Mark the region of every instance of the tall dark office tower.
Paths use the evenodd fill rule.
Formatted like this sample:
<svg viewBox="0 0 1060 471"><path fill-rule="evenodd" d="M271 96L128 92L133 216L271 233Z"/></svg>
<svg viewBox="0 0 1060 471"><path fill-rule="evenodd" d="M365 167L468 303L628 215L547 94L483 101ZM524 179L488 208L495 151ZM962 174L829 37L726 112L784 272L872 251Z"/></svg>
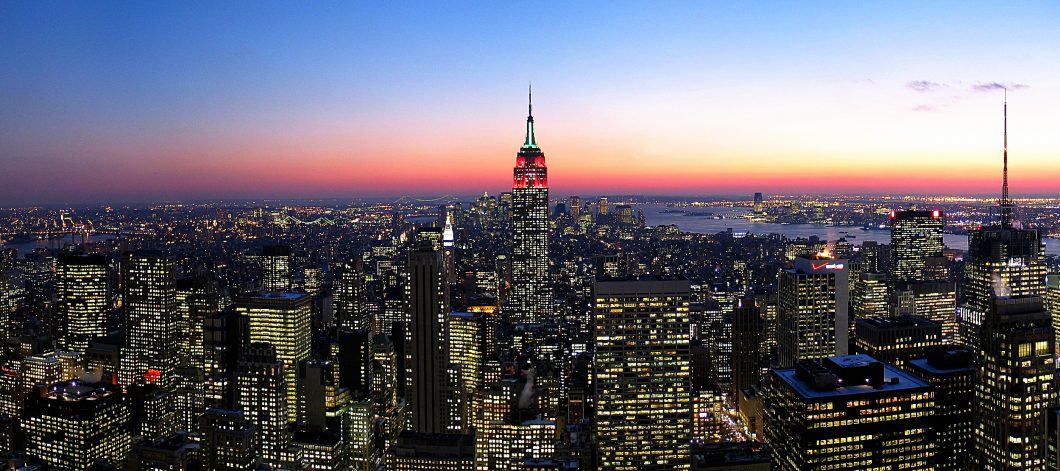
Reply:
<svg viewBox="0 0 1060 471"><path fill-rule="evenodd" d="M221 300L214 280L204 276L177 279L178 328L180 355L181 364L200 366L203 359L203 329L206 318L218 313L221 308Z"/></svg>
<svg viewBox="0 0 1060 471"><path fill-rule="evenodd" d="M692 397L689 376L691 359L689 314L690 283L684 278L643 276L638 278L597 281L594 285L594 317L596 422L599 451L599 470L638 470L649 466L661 470L688 469L690 464Z"/></svg>
<svg viewBox="0 0 1060 471"><path fill-rule="evenodd" d="M210 408L235 409L235 378L239 359L245 346L249 344L249 323L246 318L233 310L229 310L209 317L204 322L203 348L204 354L203 368L205 383L205 406Z"/></svg>
<svg viewBox="0 0 1060 471"><path fill-rule="evenodd" d="M244 351L239 363L237 377L237 393L239 408L243 411L248 422L253 425L256 431L254 441L256 453L266 465L276 467L284 467L293 458L287 453L291 438L288 432L287 393L285 366L277 357L276 349L268 343L251 343Z"/></svg>
<svg viewBox="0 0 1060 471"><path fill-rule="evenodd" d="M735 306L732 315L732 398L738 398L741 390L758 383L761 371L759 363L761 358L760 349L764 332L763 307L758 299L750 298L739 299Z"/></svg>
<svg viewBox="0 0 1060 471"><path fill-rule="evenodd" d="M935 389L936 418L933 428L937 444L935 466L937 470L965 470L972 448L973 426L973 408L975 393L975 381L976 371L973 352L967 349L939 347L930 350L925 358L914 359L905 364L908 370L931 383Z"/></svg>
<svg viewBox="0 0 1060 471"><path fill-rule="evenodd" d="M152 252L135 252L126 254L122 262L122 281L124 285L124 345L122 349L122 367L119 374L122 384L145 383L171 384L172 374L176 366L179 348L177 326L176 277L176 265L174 257Z"/></svg>
<svg viewBox="0 0 1060 471"><path fill-rule="evenodd" d="M779 280L778 327L779 360L781 366L791 367L800 360L826 358L838 354L845 355L848 350L849 321L848 312L849 297L847 264L845 260L822 257L800 257L796 257L794 268L782 271Z"/></svg>
<svg viewBox="0 0 1060 471"><path fill-rule="evenodd" d="M83 351L88 348L88 340L107 335L107 323L110 305L108 285L107 260L103 255L78 255L66 254L58 257L56 268L56 302L58 319L58 345L60 349Z"/></svg>
<svg viewBox="0 0 1060 471"><path fill-rule="evenodd" d="M526 125L526 139L517 155L512 194L512 292L509 297L510 315L515 322L533 323L551 320L552 304L552 289L549 276L549 249L548 186L545 156L536 143L534 133L531 103Z"/></svg>
<svg viewBox="0 0 1060 471"><path fill-rule="evenodd" d="M945 279L945 268L943 254L945 248L943 240L944 214L937 210L910 210L891 211L892 276L896 282L915 282Z"/></svg>
<svg viewBox="0 0 1060 471"><path fill-rule="evenodd" d="M446 349L446 325L449 313L448 288L443 269L442 252L424 243L409 253L408 265L409 275L409 303L411 314L411 394L412 430L425 433L443 433L446 429L444 393L447 381L446 370L448 363L448 353Z"/></svg>
<svg viewBox="0 0 1060 471"><path fill-rule="evenodd" d="M126 405L120 388L114 385L96 384L74 380L52 385L37 385L28 399L21 423L26 442L26 453L56 469L85 470L97 459L103 459L115 464L122 463L130 449L131 439L128 428L130 413Z"/></svg>
<svg viewBox="0 0 1060 471"><path fill-rule="evenodd" d="M211 408L206 410L205 414L201 417L199 429L202 436L202 452L205 469L216 471L250 471L256 469L256 454L254 450L255 438L255 427L246 420L244 411L231 409Z"/></svg>
<svg viewBox="0 0 1060 471"><path fill-rule="evenodd" d="M283 245L272 245L263 248L261 260L262 270L262 286L264 291L290 291L292 288L292 275L291 250L289 246Z"/></svg>
<svg viewBox="0 0 1060 471"><path fill-rule="evenodd" d="M965 261L964 304L961 309L961 337L972 349L978 346L974 332L984 316L991 311L991 299L995 296L1042 296L1044 292L1044 282L1046 271L1043 261L1044 247L1040 232L1036 229L1026 229L1013 219L1013 205L1009 197L1008 181L1007 128L1007 101L1005 107L1005 118L1002 196L1000 202L1000 222L995 225L986 225L969 233L969 246Z"/></svg>
<svg viewBox="0 0 1060 471"><path fill-rule="evenodd" d="M795 368L773 369L763 395L765 402L765 435L773 450L773 469L788 471L833 469L889 469L932 470L935 453L935 437L931 430L935 407L931 385L918 377L865 355L851 355L800 361Z"/></svg>
<svg viewBox="0 0 1060 471"><path fill-rule="evenodd" d="M363 330L352 330L341 328L337 331L336 343L333 347L334 351L333 358L337 359L337 366L340 386L349 390L355 400L361 399L369 395L372 389L371 378L372 338L371 331Z"/></svg>
<svg viewBox="0 0 1060 471"><path fill-rule="evenodd" d="M1046 456L1046 415L1051 402L1056 399L1055 376L1054 337L1049 314L1043 308L1041 298L1034 296L1020 297L996 297L992 299L992 309L984 319L980 333L979 361L975 402L975 464L977 469L990 470L1015 470L1040 469L1044 467Z"/></svg>
<svg viewBox="0 0 1060 471"><path fill-rule="evenodd" d="M763 194L760 192L755 192L753 200L753 212L756 214L762 214L764 209L763 198Z"/></svg>
<svg viewBox="0 0 1060 471"><path fill-rule="evenodd" d="M284 365L288 420L293 423L297 418L297 402L296 379L297 365L310 357L312 342L311 325L311 306L312 300L307 294L287 292L266 292L256 296L237 298L235 305L236 310L248 319L250 339L252 343L267 343L275 347L276 356Z"/></svg>

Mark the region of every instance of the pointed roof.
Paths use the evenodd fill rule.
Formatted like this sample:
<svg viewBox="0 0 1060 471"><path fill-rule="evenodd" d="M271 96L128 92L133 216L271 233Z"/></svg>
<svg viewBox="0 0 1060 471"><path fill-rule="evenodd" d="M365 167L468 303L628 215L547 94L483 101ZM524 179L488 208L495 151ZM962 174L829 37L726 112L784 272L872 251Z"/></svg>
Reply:
<svg viewBox="0 0 1060 471"><path fill-rule="evenodd" d="M526 126L526 135L523 147L526 148L538 148L535 139L533 126L534 122L532 114L532 83L529 88L528 99L528 114Z"/></svg>

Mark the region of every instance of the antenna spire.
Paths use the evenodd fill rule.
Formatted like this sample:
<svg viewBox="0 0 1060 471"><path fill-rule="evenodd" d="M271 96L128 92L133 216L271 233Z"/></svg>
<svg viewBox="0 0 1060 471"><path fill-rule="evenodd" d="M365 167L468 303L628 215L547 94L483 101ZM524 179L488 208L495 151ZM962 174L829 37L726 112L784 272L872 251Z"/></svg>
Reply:
<svg viewBox="0 0 1060 471"><path fill-rule="evenodd" d="M1008 160L1007 137L1007 88L1004 89L1003 126L1003 178L1002 195L1000 204L1001 214L1001 223L1003 228L1010 228L1012 225L1012 204L1009 197L1008 174Z"/></svg>
<svg viewBox="0 0 1060 471"><path fill-rule="evenodd" d="M528 111L526 137L523 147L537 147L534 134L532 110L532 82L528 89Z"/></svg>

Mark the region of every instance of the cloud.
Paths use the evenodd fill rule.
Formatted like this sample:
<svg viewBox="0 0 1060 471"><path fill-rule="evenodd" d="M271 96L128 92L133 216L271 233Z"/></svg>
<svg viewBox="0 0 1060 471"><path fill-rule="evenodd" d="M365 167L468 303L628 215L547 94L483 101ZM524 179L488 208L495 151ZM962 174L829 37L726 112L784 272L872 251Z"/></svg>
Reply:
<svg viewBox="0 0 1060 471"><path fill-rule="evenodd" d="M1009 83L989 82L985 83L981 82L975 84L970 88L974 91L985 92L996 90L1014 90L1028 88L1028 85L1019 83Z"/></svg>
<svg viewBox="0 0 1060 471"><path fill-rule="evenodd" d="M905 87L917 92L931 92L948 87L948 85L941 83L924 80L915 80L907 83Z"/></svg>
<svg viewBox="0 0 1060 471"><path fill-rule="evenodd" d="M915 106L912 111L919 111L924 112L935 111L936 107L932 105L926 104L920 104L922 105Z"/></svg>

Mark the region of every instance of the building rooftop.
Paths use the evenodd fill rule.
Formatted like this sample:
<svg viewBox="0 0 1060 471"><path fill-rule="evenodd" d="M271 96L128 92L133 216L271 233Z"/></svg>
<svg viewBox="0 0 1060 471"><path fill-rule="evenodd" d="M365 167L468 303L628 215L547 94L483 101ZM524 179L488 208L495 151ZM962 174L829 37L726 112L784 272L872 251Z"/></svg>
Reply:
<svg viewBox="0 0 1060 471"><path fill-rule="evenodd" d="M929 383L892 365L880 362L866 354L831 357L823 360L805 360L799 363L798 367L773 370L772 374L805 399L825 399L837 397L878 393L888 394L931 387Z"/></svg>
<svg viewBox="0 0 1060 471"><path fill-rule="evenodd" d="M942 324L919 316L906 315L901 316L887 317L870 317L856 320L859 325L865 324L879 329L896 328L925 327L937 327Z"/></svg>

